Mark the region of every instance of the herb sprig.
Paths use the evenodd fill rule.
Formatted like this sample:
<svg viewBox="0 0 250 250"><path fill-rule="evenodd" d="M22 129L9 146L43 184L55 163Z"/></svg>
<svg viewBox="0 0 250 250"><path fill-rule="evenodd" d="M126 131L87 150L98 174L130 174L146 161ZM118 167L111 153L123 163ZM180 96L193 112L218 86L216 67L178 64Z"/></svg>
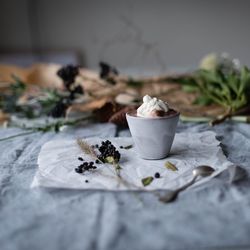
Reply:
<svg viewBox="0 0 250 250"><path fill-rule="evenodd" d="M196 104L204 105L208 105L214 103L224 107L228 112L232 113L244 107L250 103L250 71L247 67L243 67L238 71L230 71L226 73L220 69L212 70L212 71L201 69L197 71L192 75L183 76L173 80L183 84L183 90L190 92L199 92L199 97L195 101Z"/></svg>

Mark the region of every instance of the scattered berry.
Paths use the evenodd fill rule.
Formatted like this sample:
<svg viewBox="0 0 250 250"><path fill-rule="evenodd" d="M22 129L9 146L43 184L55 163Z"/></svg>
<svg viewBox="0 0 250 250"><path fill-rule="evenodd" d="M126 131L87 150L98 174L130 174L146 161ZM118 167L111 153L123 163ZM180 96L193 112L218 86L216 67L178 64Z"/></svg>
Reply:
<svg viewBox="0 0 250 250"><path fill-rule="evenodd" d="M90 181L86 180L85 179L85 183L88 183Z"/></svg>
<svg viewBox="0 0 250 250"><path fill-rule="evenodd" d="M154 176L156 178L160 178L160 173L158 172L156 172Z"/></svg>
<svg viewBox="0 0 250 250"><path fill-rule="evenodd" d="M78 168L80 167L76 168L75 167L75 172L80 174L80 173L84 172L82 170L82 168Z"/></svg>
<svg viewBox="0 0 250 250"><path fill-rule="evenodd" d="M85 160L81 157L78 157L79 162L80 161L84 161Z"/></svg>
<svg viewBox="0 0 250 250"><path fill-rule="evenodd" d="M89 171L94 170L98 167L94 166L94 162L83 162L83 163L76 168L75 167L75 172L80 174L86 172L84 171Z"/></svg>

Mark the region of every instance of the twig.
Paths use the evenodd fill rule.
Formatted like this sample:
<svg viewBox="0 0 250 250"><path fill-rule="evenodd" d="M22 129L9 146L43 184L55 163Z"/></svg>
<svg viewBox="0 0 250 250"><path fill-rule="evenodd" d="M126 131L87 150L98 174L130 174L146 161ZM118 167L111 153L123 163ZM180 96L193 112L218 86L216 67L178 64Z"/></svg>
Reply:
<svg viewBox="0 0 250 250"><path fill-rule="evenodd" d="M26 132L18 134L3 138L0 138L0 141L4 141L12 139L18 137L27 135L37 133L40 131L28 131L30 132Z"/></svg>
<svg viewBox="0 0 250 250"><path fill-rule="evenodd" d="M3 138L0 138L0 141L4 141L18 137L34 133L43 132L43 133L51 131L55 131L56 133L60 131L60 127L65 126L72 126L77 124L82 121L87 120L88 120L93 116L87 116L89 117L84 117L73 120L59 121L53 123L47 124L43 125L45 126L31 127L24 127L16 126L16 127L24 129L29 131L30 132L25 132L11 136Z"/></svg>
<svg viewBox="0 0 250 250"><path fill-rule="evenodd" d="M225 120L234 116L240 115L246 113L248 113L250 110L250 106L246 106L248 107L244 107L234 112L233 113L231 109L227 110L227 112L222 116L215 119L209 122L211 123L208 123L212 126L217 125L225 121ZM246 120L247 122L247 119Z"/></svg>

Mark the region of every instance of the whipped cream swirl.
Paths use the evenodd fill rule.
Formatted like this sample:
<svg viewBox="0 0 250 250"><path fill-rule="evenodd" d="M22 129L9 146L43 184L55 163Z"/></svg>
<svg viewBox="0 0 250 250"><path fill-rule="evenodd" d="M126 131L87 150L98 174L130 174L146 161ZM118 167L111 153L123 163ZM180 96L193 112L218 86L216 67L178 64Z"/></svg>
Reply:
<svg viewBox="0 0 250 250"><path fill-rule="evenodd" d="M168 112L169 110L169 105L165 102L161 100L154 97L153 98L148 95L145 95L143 98L143 103L137 110L137 116L142 117L157 117L158 115L157 116L158 111L164 112Z"/></svg>

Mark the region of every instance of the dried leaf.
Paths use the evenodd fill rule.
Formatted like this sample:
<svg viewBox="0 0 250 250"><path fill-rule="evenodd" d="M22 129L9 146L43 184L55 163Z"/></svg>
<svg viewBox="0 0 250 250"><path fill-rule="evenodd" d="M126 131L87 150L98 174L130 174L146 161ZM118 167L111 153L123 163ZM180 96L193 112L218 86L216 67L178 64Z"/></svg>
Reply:
<svg viewBox="0 0 250 250"><path fill-rule="evenodd" d="M127 106L129 107L122 108L122 109L118 111L113 114L112 115L109 119L108 121L117 125L120 126L126 127L127 126L126 113L128 113L136 111L137 107L138 106Z"/></svg>
<svg viewBox="0 0 250 250"><path fill-rule="evenodd" d="M109 121L110 117L112 117L112 115L116 113L123 108L122 107L122 106L113 102L106 102L102 107L95 110L94 113L96 117L97 120L101 122L105 122Z"/></svg>
<svg viewBox="0 0 250 250"><path fill-rule="evenodd" d="M170 170L174 171L178 171L178 168L172 163L168 161L168 162L165 163L165 167L169 169Z"/></svg>
<svg viewBox="0 0 250 250"><path fill-rule="evenodd" d="M134 146L132 145L127 145L129 146L124 146L123 148L128 150L129 149L130 149Z"/></svg>
<svg viewBox="0 0 250 250"><path fill-rule="evenodd" d="M150 185L154 178L151 176L147 177L146 177L141 180L141 181L143 185L143 186L147 186Z"/></svg>
<svg viewBox="0 0 250 250"><path fill-rule="evenodd" d="M103 97L105 98L92 99L84 103L76 103L71 106L71 110L74 111L84 112L88 111L92 111L96 109L102 108L106 103L110 101L110 98L108 97Z"/></svg>

